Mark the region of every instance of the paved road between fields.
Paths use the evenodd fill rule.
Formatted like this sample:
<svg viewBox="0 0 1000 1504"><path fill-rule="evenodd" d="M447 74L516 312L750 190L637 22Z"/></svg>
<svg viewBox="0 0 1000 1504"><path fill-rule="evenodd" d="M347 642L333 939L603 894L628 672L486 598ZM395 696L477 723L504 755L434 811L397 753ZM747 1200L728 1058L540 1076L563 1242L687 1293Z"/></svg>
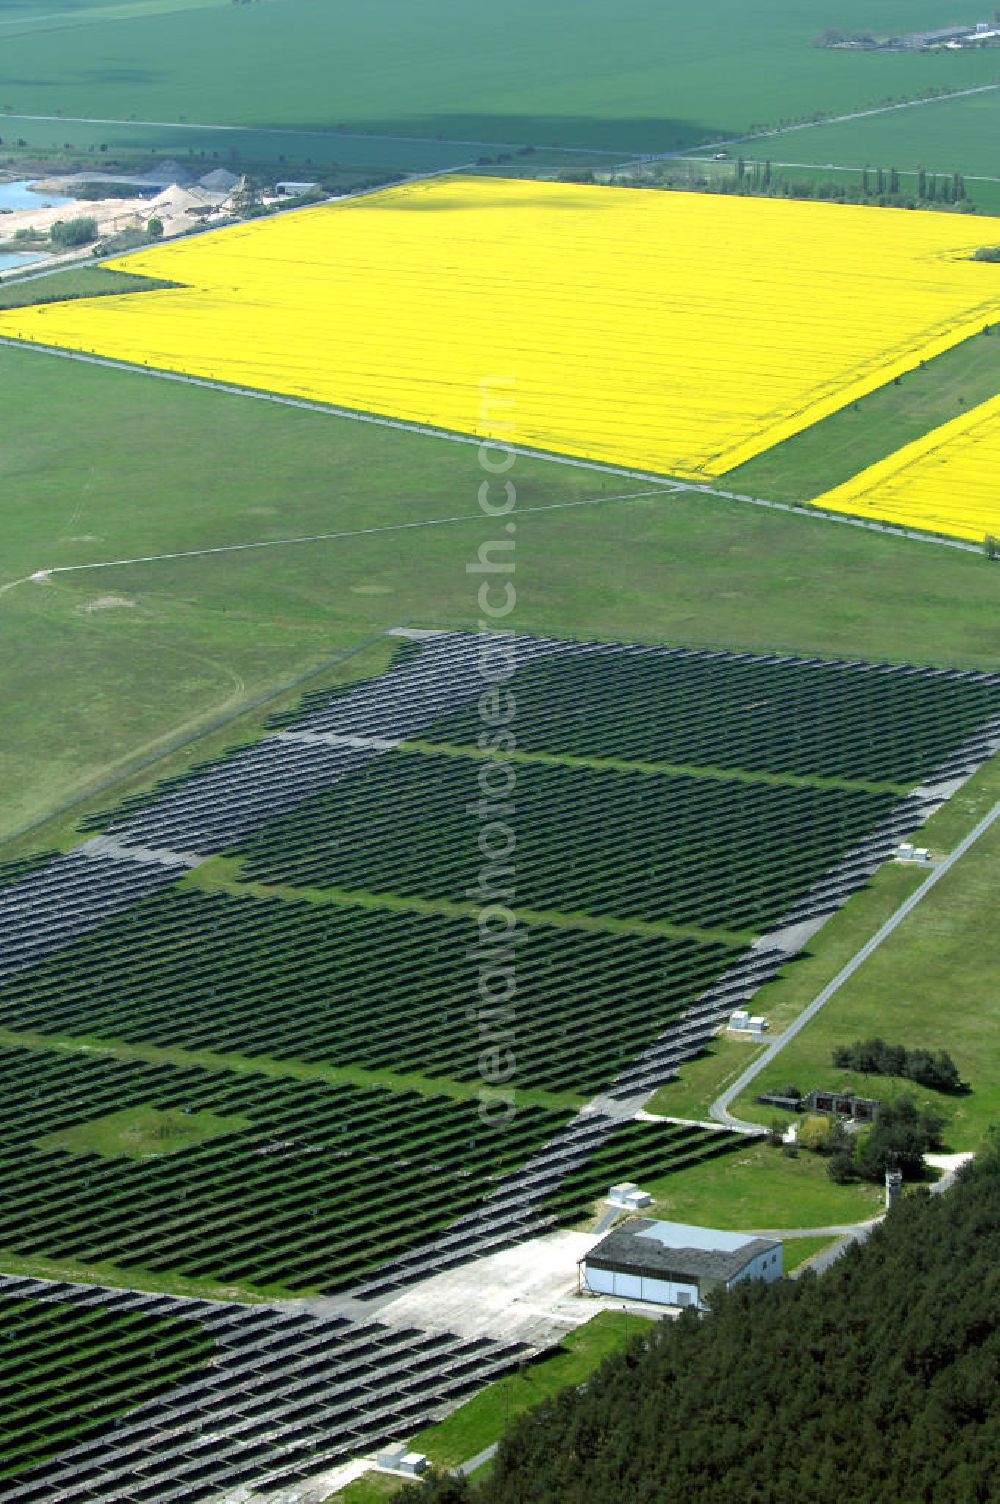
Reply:
<svg viewBox="0 0 1000 1504"><path fill-rule="evenodd" d="M737 1079L710 1107L709 1114L716 1121L735 1128L760 1127L737 1118L729 1112L729 1106L784 1049L883 943L895 931L926 896L1000 817L999 800L940 865L935 868L916 891L907 898L871 939L858 951L805 1009Z"/></svg>

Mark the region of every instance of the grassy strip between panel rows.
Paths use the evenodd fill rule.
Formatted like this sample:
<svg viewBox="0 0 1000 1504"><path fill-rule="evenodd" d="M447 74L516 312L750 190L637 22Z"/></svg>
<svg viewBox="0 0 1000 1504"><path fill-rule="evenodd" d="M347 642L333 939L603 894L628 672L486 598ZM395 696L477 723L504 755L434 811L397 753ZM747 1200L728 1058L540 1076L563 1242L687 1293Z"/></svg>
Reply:
<svg viewBox="0 0 1000 1504"><path fill-rule="evenodd" d="M725 488L782 501L804 501L832 489L905 445L1000 392L1000 327L993 326L993 332L976 335L724 475L719 484Z"/></svg>
<svg viewBox="0 0 1000 1504"><path fill-rule="evenodd" d="M551 753L519 749L505 754L505 760L517 763L536 763L632 773L656 773L774 786L814 787L823 789L838 788L906 793L906 786L886 781L799 775L792 773L775 773L737 768L731 769L665 762L631 761L623 759ZM398 751L472 758L484 761L488 760L495 754L474 747L417 739L399 743Z"/></svg>
<svg viewBox="0 0 1000 1504"><path fill-rule="evenodd" d="M390 910L474 917L479 911L477 904L356 889L301 887L290 884L275 884L242 880L240 875L244 858L217 857L189 871L180 881L180 886L193 886L205 891L225 891L237 896L248 896L323 904L338 904ZM617 933L633 933L654 936L682 936L700 940L711 940L739 947L752 943L756 936L755 932L677 925L664 921L647 921L603 915L532 909L516 906L518 922Z"/></svg>
<svg viewBox="0 0 1000 1504"><path fill-rule="evenodd" d="M80 1053L117 1059L300 1080L322 1081L332 1085L349 1085L456 1100L475 1100L481 1083L368 1070L355 1066L337 1066L230 1053L222 1053L98 1038L0 1029L0 1046L42 1052ZM542 1090L517 1090L517 1099L525 1104L573 1111L584 1105L584 1099L571 1093L553 1093Z"/></svg>

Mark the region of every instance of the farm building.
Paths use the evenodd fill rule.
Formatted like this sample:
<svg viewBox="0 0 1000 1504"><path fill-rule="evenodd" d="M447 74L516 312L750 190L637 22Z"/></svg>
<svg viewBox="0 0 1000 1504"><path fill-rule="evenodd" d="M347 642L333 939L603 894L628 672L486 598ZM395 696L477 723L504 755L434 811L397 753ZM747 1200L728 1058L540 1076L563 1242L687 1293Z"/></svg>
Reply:
<svg viewBox="0 0 1000 1504"><path fill-rule="evenodd" d="M776 1240L690 1225L637 1218L614 1230L579 1261L581 1290L587 1293L609 1295L673 1306L706 1307L708 1294L719 1286L728 1288L742 1280L756 1277L772 1283L782 1273L782 1244Z"/></svg>
<svg viewBox="0 0 1000 1504"><path fill-rule="evenodd" d="M297 197L317 190L320 185L314 181L296 181L284 180L276 183L275 188L276 195L280 197Z"/></svg>
<svg viewBox="0 0 1000 1504"><path fill-rule="evenodd" d="M796 1112L807 1111L829 1113L858 1122L875 1122L882 1100L859 1097L850 1092L838 1092L814 1089L803 1095L799 1093L793 1094L787 1089L783 1091L769 1091L757 1095L756 1100L759 1104L773 1106Z"/></svg>

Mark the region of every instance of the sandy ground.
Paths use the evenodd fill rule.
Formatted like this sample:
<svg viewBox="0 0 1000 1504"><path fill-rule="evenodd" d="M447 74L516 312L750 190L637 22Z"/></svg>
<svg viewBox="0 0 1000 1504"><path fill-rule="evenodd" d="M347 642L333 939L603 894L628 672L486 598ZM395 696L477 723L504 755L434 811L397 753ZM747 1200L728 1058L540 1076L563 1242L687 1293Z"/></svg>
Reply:
<svg viewBox="0 0 1000 1504"><path fill-rule="evenodd" d="M96 218L101 236L133 228L144 228L151 217L160 218L167 236L179 234L197 224L202 217L189 211L196 208L211 208L216 218L225 197L199 189L190 190L173 185L153 198L76 200L46 208L44 194L39 194L39 206L0 212L0 241L12 243L16 231L20 229L50 230L57 221L85 217ZM50 185L52 191L56 191L57 183L54 179Z"/></svg>

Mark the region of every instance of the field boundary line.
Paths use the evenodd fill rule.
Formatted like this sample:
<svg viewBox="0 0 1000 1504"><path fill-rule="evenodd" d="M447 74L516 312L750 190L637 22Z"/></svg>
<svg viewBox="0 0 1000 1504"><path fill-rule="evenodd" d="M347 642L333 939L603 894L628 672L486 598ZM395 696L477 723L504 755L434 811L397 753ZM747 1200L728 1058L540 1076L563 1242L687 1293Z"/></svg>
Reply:
<svg viewBox="0 0 1000 1504"><path fill-rule="evenodd" d="M707 142L697 148L686 147L675 151L648 154L641 157L622 158L618 166L625 167L641 162L681 159L692 151L705 151L739 145L760 140L771 139L810 129L832 126L928 105L1000 90L1000 81L966 87L940 94L928 95L813 120L800 121L784 126L776 126L720 140Z"/></svg>
<svg viewBox="0 0 1000 1504"><path fill-rule="evenodd" d="M937 884L1000 818L999 800L924 881L894 912L867 942L855 953L788 1027L740 1075L709 1107L709 1116L728 1127L758 1127L734 1116L729 1112L729 1106L783 1050L868 959L896 930Z"/></svg>
<svg viewBox="0 0 1000 1504"><path fill-rule="evenodd" d="M0 593L20 584L57 574L121 567L139 564L335 540L377 534L481 520L482 513L416 520L334 532L246 542L126 558L43 568L22 580L0 587ZM609 496L603 496L515 509L513 516L670 494L681 489L678 485L665 481L655 489Z"/></svg>
<svg viewBox="0 0 1000 1504"><path fill-rule="evenodd" d="M0 348L39 353L125 373L138 374L194 386L228 395L245 397L424 436L460 445L492 447L495 441L488 436L470 435L426 424L237 385L191 375L0 335ZM518 444L504 444L505 451L524 457L614 475L658 486L670 485L675 492L697 493L794 514L820 521L834 522L927 544L949 547L980 555L983 547L976 543L851 514L826 510L808 502L785 502L729 491L708 483L616 465L611 463Z"/></svg>
<svg viewBox="0 0 1000 1504"><path fill-rule="evenodd" d="M619 154L615 148L578 147L553 145L542 142L513 142L459 138L410 136L387 133L327 130L289 127L259 127L228 123L146 120L97 117L74 117L62 115L12 113L2 117L9 121L31 121L41 123L122 126L134 126L158 129L188 131L220 131L229 133L286 136L312 136L327 140L367 140L441 147L489 147L520 151L530 145L534 151L544 150L573 155L591 155L618 158Z"/></svg>
<svg viewBox="0 0 1000 1504"><path fill-rule="evenodd" d="M870 172L875 170L870 164L846 164L807 162L792 162L769 159L773 168L786 168L816 170L849 173L859 173L867 167ZM1000 182L1000 177L962 173L962 179L967 182L979 182L996 183ZM897 170L901 177L909 176L916 177L920 168L901 168ZM705 162L705 157L691 156L677 159L681 161L700 164ZM748 158L748 162L765 159ZM944 170L938 169L939 174Z"/></svg>

